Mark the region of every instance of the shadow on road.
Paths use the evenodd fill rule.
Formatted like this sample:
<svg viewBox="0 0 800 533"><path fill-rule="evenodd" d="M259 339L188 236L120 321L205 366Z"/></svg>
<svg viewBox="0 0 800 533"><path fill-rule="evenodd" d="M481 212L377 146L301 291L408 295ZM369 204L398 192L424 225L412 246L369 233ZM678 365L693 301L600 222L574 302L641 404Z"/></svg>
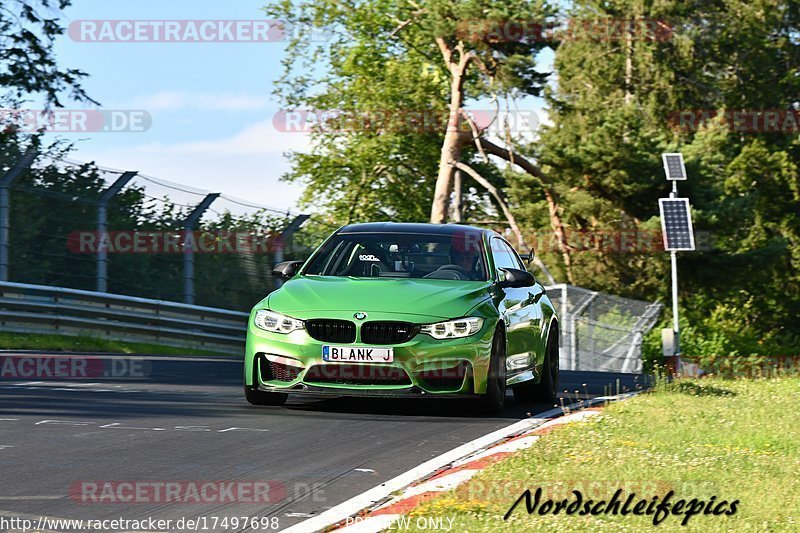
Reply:
<svg viewBox="0 0 800 533"><path fill-rule="evenodd" d="M336 414L400 417L519 419L526 418L554 407L597 396L642 389L643 377L638 375L562 371L560 383L560 399L555 405L517 403L509 390L506 407L501 414L487 416L476 402L470 400L421 398L417 399L322 397L291 395L288 404L282 408L254 407L246 403L241 390L241 362L236 360L161 358L150 361L147 375L137 379L73 380L66 382L18 380L0 380L0 412L6 415L34 415L46 417L103 417L107 416L137 418L168 417L225 417L234 413L238 416L260 416L263 412L328 416Z"/></svg>

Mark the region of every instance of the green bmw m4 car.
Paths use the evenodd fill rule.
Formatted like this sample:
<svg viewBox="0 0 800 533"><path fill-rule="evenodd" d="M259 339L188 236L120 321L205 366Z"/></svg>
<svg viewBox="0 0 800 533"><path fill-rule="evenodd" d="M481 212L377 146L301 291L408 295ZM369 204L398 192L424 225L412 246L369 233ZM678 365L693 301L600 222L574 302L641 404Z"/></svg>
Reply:
<svg viewBox="0 0 800 533"><path fill-rule="evenodd" d="M507 387L511 387L517 402L554 401L557 391L559 330L555 309L541 284L525 269L525 263L506 240L495 231L459 225L372 223L348 225L334 232L305 262L293 261L278 264L272 274L287 281L255 306L249 318L244 369L244 390L247 401L256 405L283 405L290 392L371 397L423 397L472 398L482 403L487 410L497 412L503 408Z"/></svg>

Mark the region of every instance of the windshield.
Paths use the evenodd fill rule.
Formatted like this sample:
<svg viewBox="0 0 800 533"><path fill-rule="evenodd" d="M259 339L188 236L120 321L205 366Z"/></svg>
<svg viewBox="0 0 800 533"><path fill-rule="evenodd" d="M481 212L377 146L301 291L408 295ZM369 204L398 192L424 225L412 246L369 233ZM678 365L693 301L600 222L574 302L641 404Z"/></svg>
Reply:
<svg viewBox="0 0 800 533"><path fill-rule="evenodd" d="M340 234L328 241L302 272L306 275L341 276L387 278L418 278L472 281L484 281L488 279L483 243L480 234L440 235L408 234Z"/></svg>

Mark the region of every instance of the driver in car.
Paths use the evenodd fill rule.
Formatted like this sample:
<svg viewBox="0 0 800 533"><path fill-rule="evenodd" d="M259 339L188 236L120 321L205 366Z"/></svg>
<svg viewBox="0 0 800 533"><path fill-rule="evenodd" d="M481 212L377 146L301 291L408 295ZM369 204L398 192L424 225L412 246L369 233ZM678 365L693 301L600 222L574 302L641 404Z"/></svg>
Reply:
<svg viewBox="0 0 800 533"><path fill-rule="evenodd" d="M468 275L470 280L476 279L479 267L479 253L471 247L464 249L459 249L454 245L450 250L450 259L452 264L463 269L465 274Z"/></svg>

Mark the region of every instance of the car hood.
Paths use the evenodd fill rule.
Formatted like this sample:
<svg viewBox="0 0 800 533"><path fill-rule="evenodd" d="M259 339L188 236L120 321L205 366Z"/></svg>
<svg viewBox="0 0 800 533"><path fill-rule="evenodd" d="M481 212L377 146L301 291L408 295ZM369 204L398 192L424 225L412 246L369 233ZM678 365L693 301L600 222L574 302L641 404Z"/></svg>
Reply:
<svg viewBox="0 0 800 533"><path fill-rule="evenodd" d="M281 288L270 294L266 305L277 312L286 313L301 319L312 318L316 312L329 312L358 311L402 315L408 320L431 318L440 319L457 318L463 316L483 300L489 297L490 282L392 278L357 278L343 277L299 276L285 283Z"/></svg>

